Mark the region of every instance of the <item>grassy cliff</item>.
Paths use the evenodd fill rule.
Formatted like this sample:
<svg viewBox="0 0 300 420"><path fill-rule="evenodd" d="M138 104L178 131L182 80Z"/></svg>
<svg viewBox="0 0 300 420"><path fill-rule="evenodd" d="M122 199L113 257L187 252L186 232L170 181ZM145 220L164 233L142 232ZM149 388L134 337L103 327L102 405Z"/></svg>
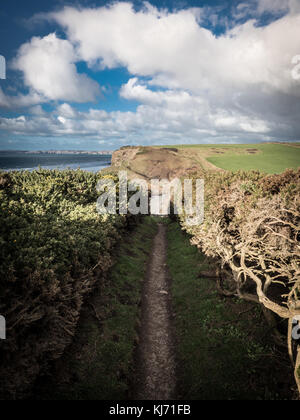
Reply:
<svg viewBox="0 0 300 420"><path fill-rule="evenodd" d="M112 168L128 170L130 177L139 177L144 179L159 178L165 178L170 179L187 175L201 171L220 171L224 170L233 171L243 170L247 171L252 170L258 170L262 172L271 174L283 172L286 169L296 169L300 164L300 146L298 143L290 144L277 144L269 143L267 144L235 145L187 145L171 146L149 147L126 147L114 152L112 162Z"/></svg>

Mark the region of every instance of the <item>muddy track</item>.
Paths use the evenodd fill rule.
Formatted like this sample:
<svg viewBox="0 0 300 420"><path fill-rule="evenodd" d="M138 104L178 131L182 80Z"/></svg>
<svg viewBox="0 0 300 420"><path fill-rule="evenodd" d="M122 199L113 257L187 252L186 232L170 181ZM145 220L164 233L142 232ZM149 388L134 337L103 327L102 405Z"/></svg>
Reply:
<svg viewBox="0 0 300 420"><path fill-rule="evenodd" d="M168 400L176 398L176 366L175 355L174 334L172 324L172 316L169 285L169 276L166 264L167 241L166 236L166 226L159 223L157 233L154 239L152 252L150 258L148 269L144 285L142 300L142 311L139 346L137 350L136 365L136 382L134 386L134 398L138 400Z"/></svg>

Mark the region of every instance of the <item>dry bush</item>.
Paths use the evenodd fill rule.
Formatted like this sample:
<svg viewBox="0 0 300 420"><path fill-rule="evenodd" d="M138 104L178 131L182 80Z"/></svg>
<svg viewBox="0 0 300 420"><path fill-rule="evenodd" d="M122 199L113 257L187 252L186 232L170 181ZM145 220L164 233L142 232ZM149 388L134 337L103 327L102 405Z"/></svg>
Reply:
<svg viewBox="0 0 300 420"><path fill-rule="evenodd" d="M183 217L182 225L192 236L192 243L198 247L208 256L218 258L222 267L231 275L225 279L221 277L219 281L219 285L225 294L234 294L243 298L260 303L265 309L265 313L271 324L275 322L272 313L289 320L288 345L290 356L295 366L295 377L300 392L300 379L297 373L300 361L300 347L295 345L291 336L293 317L300 315L300 248L299 244L300 196L300 170L294 171L289 170L282 174L265 177L256 172L250 173L240 173L208 174L206 178L205 222L201 225L194 228L186 225Z"/></svg>

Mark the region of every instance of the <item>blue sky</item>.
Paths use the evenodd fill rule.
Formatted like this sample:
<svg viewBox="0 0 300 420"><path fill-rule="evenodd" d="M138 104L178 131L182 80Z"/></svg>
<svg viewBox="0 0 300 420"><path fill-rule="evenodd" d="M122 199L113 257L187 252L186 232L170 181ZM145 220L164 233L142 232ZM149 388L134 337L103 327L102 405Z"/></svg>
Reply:
<svg viewBox="0 0 300 420"><path fill-rule="evenodd" d="M0 54L5 57L7 64L6 80L0 79L0 149L39 150L62 149L111 150L127 144L248 143L262 141L299 141L300 79L298 68L300 61L300 0L200 1L185 1L115 2L82 0L77 2L55 1L11 0L0 5Z"/></svg>

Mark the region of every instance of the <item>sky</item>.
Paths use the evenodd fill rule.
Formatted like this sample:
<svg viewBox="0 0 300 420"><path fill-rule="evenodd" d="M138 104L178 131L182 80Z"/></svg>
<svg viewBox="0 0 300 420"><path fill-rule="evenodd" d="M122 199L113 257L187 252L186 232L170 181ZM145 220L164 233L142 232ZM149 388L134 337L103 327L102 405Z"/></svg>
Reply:
<svg viewBox="0 0 300 420"><path fill-rule="evenodd" d="M300 141L300 0L213 0L118 1L90 0L66 1L8 0L0 3L0 54L6 59L6 79L0 79L0 150L113 150L126 145L224 144L278 141Z"/></svg>

